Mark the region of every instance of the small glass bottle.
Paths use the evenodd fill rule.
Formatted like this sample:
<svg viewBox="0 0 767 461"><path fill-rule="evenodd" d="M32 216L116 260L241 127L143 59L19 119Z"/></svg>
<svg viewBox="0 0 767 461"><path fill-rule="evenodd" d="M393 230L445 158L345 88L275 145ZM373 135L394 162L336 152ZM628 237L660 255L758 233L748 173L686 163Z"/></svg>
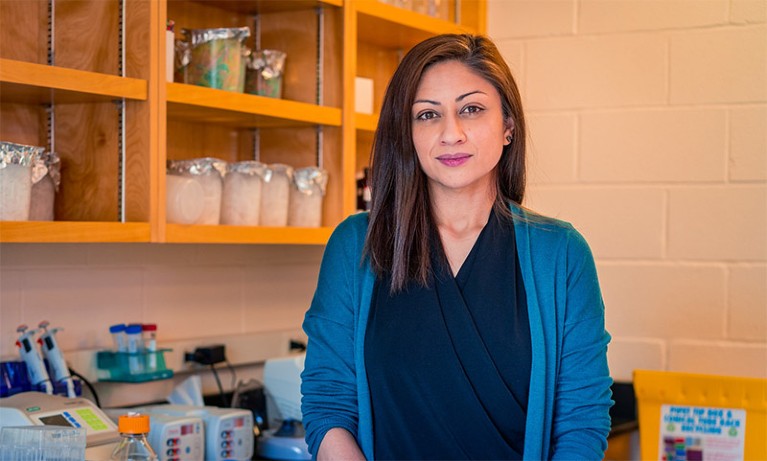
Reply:
<svg viewBox="0 0 767 461"><path fill-rule="evenodd" d="M147 435L150 429L150 420L148 415L131 412L126 415L120 416L118 420L118 429L121 435L121 439L119 443L112 453L110 461L156 461L159 459L147 440Z"/></svg>

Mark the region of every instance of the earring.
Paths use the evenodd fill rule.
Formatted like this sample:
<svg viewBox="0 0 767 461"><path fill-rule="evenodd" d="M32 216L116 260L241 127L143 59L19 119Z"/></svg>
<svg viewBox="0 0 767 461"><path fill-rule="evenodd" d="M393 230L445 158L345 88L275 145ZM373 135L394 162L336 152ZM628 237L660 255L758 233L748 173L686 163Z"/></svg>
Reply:
<svg viewBox="0 0 767 461"><path fill-rule="evenodd" d="M512 139L513 139L512 136L506 136L506 139L507 143L511 143Z"/></svg>

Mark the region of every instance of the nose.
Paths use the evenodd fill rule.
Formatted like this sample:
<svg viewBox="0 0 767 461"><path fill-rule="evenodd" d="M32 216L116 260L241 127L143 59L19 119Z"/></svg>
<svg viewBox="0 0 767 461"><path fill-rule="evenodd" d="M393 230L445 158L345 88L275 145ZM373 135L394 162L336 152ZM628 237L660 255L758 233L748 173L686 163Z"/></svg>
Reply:
<svg viewBox="0 0 767 461"><path fill-rule="evenodd" d="M449 114L443 117L444 124L441 139L441 144L448 145L460 144L466 140L466 135L459 116Z"/></svg>

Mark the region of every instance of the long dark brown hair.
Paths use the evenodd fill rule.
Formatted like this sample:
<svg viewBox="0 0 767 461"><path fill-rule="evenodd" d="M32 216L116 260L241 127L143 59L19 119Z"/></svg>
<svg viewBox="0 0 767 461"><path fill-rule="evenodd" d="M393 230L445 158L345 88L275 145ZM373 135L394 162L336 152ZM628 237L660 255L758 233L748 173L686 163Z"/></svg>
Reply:
<svg viewBox="0 0 767 461"><path fill-rule="evenodd" d="M364 253L369 256L373 270L378 276L390 272L392 283L390 292L395 293L404 289L407 284L414 281L426 286L432 269L430 258L430 237L434 224L432 215L426 176L420 166L412 137L412 107L418 86L425 71L436 63L453 60L463 63L494 86L500 95L504 120L513 126L513 141L505 146L495 173L497 194L493 207L497 215L511 218L509 203L521 204L525 189L525 149L526 131L519 92L508 66L491 40L485 36L446 34L430 38L418 44L407 53L395 72L386 90L371 154L371 180L372 204Z"/></svg>

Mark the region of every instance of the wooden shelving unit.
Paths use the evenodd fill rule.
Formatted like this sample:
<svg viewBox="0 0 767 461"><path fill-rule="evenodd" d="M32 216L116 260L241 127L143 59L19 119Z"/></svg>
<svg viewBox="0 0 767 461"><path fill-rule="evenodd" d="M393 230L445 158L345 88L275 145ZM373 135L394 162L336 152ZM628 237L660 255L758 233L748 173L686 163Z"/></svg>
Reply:
<svg viewBox="0 0 767 461"><path fill-rule="evenodd" d="M354 4L358 17L358 41L364 43L387 48L395 48L407 50L421 41L434 35L446 33L469 33L476 32L477 28L429 16L401 8L375 0L357 0Z"/></svg>
<svg viewBox="0 0 767 461"><path fill-rule="evenodd" d="M242 128L279 128L323 125L341 127L341 112L339 108L325 107L306 103L231 92L191 85L176 83L167 83L168 117L175 120L192 122L211 123Z"/></svg>
<svg viewBox="0 0 767 461"><path fill-rule="evenodd" d="M462 0L451 7L448 17L439 19L374 0L124 0L125 11L118 0L84 0L80 2L46 2L35 0L0 2L0 125L0 140L32 145L53 146L62 158L62 187L56 202L56 222L0 222L0 242L127 242L261 244L324 244L337 223L355 211L355 174L365 166L379 116L354 113L354 76L363 76L375 80L374 111L379 109L387 81L404 53L416 43L437 33L484 32L485 0ZM321 228L280 228L233 226L186 226L165 223L165 165L168 160L195 158L214 155L228 162L255 159L268 163L285 163L298 167L321 164L330 174ZM250 27L253 32L247 46L282 50L288 53L281 100L165 81L165 23L170 18L180 28ZM55 23L54 36L49 34L51 20Z"/></svg>
<svg viewBox="0 0 767 461"><path fill-rule="evenodd" d="M4 242L29 243L85 243L108 242L150 242L150 225L146 223L119 223L97 222L64 222L26 221L22 222L0 221L0 239Z"/></svg>
<svg viewBox="0 0 767 461"><path fill-rule="evenodd" d="M378 121L378 116L373 114L367 114L355 113L355 126L357 130L372 132L374 132L376 129Z"/></svg>
<svg viewBox="0 0 767 461"><path fill-rule="evenodd" d="M0 140L51 148L60 155L62 167L61 183L55 206L56 222L0 222L0 242L147 242L151 240L151 227L157 208L156 184L153 180L157 150L157 100L152 90L158 75L157 43L160 31L156 27L157 16L153 3L129 0L122 6L116 0L71 2L21 0L0 3L0 110Z"/></svg>
<svg viewBox="0 0 767 461"><path fill-rule="evenodd" d="M227 243L250 244L254 243L269 244L325 244L332 233L333 228L329 227L313 228L285 227L255 227L233 226L188 226L172 224L167 225L166 241L172 243Z"/></svg>
<svg viewBox="0 0 767 461"><path fill-rule="evenodd" d="M98 102L106 102L122 98L140 101L147 101L148 93L147 81L134 78L121 77L93 72L58 67L0 58L0 93L4 102L24 104L43 104L60 103L64 104Z"/></svg>

